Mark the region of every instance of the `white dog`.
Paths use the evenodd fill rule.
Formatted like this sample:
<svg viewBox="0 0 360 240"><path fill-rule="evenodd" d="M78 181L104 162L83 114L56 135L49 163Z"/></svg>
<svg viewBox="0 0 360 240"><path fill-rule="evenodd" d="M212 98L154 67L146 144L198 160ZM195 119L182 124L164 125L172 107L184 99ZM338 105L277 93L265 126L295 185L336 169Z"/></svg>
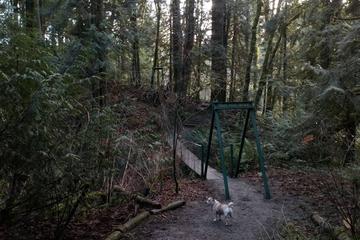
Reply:
<svg viewBox="0 0 360 240"><path fill-rule="evenodd" d="M221 203L217 200L211 197L208 197L206 201L207 204L211 204L212 205L212 209L215 214L215 218L214 221L216 221L221 220L221 216L224 215L225 224L228 225L227 221L226 221L228 217L232 218L233 208L232 210L233 202L231 202L227 204L223 204Z"/></svg>

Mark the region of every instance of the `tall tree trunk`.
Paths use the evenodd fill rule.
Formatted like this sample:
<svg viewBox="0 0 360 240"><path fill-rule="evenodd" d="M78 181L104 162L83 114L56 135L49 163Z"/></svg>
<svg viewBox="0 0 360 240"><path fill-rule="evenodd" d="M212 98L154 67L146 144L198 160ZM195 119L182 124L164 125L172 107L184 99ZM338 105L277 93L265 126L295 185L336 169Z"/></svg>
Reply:
<svg viewBox="0 0 360 240"><path fill-rule="evenodd" d="M194 44L195 21L194 14L195 4L195 0L187 0L186 3L186 10L185 15L186 19L186 23L185 38L183 55L184 59L182 60L184 61L183 70L184 91L183 93L185 97L186 95L187 89L191 82L192 62L192 51Z"/></svg>
<svg viewBox="0 0 360 240"><path fill-rule="evenodd" d="M182 77L183 62L182 51L182 34L181 23L180 8L180 4L179 0L172 0L171 10L172 14L172 54L173 68L173 72L174 88L175 92L182 96L184 95L185 89L184 83Z"/></svg>
<svg viewBox="0 0 360 240"><path fill-rule="evenodd" d="M132 68L131 75L132 81L135 85L136 86L140 86L141 82L140 64L139 49L139 37L137 23L138 14L137 13L137 0L129 0L130 16L131 27L132 33Z"/></svg>
<svg viewBox="0 0 360 240"><path fill-rule="evenodd" d="M211 83L211 99L219 101L226 101L226 54L224 37L225 21L225 11L226 7L225 5L225 1L221 0L213 0L212 13L212 35L211 40L212 48L211 46L212 56L212 61L211 68L212 72Z"/></svg>
<svg viewBox="0 0 360 240"><path fill-rule="evenodd" d="M173 72L173 37L173 33L172 35L173 29L173 17L171 13L169 17L170 29L170 36L169 53L169 88L173 91L175 91L175 86Z"/></svg>
<svg viewBox="0 0 360 240"><path fill-rule="evenodd" d="M195 98L200 101L201 81L201 77L203 62L202 47L203 35L204 35L202 31L203 19L203 0L198 0L197 5L196 11L197 27L196 41L197 51L196 72L196 81L195 85L196 93Z"/></svg>
<svg viewBox="0 0 360 240"><path fill-rule="evenodd" d="M158 67L158 57L159 47L160 33L160 29L161 11L161 4L160 0L154 0L154 1L156 8L156 31L155 48L153 60L153 65L151 79L151 87L152 89L154 85L154 81L155 75L156 67Z"/></svg>
<svg viewBox="0 0 360 240"><path fill-rule="evenodd" d="M284 24L282 30L282 36L283 40L282 53L283 53L282 60L283 60L282 65L282 78L283 84L286 84L287 82L287 60L288 62L287 55L287 26L288 25ZM282 103L283 101L283 108L282 108L284 116L285 115L287 115L288 105L288 95L286 92L283 96ZM288 4L288 0L285 0L284 19L287 19Z"/></svg>
<svg viewBox="0 0 360 240"><path fill-rule="evenodd" d="M277 29L277 23L273 28L272 30L271 28L267 34L268 38L267 43L267 47L262 67L262 70L259 81L259 85L256 93L255 100L255 107L256 109L260 101L263 91L268 79L269 72L271 71L269 62L271 61L271 56L273 48L273 39L275 35L275 33ZM278 3L277 12L281 11L280 10L280 6L282 1L280 0ZM266 104L266 100L265 98L265 102L264 107ZM276 53L275 51L274 56Z"/></svg>
<svg viewBox="0 0 360 240"><path fill-rule="evenodd" d="M42 29L41 12L41 2L40 0L36 0L35 2L36 12L36 23L38 30L39 35L43 36L42 35Z"/></svg>
<svg viewBox="0 0 360 240"><path fill-rule="evenodd" d="M327 30L326 32L326 27L328 27L331 23L332 18L337 15L338 15L342 2L342 0L323 0L324 8L324 12L322 18L322 24L320 28L320 30L324 32L323 35L323 39L320 50L319 59L319 63L322 68L327 69L329 68L331 61L331 53L332 53L331 49L329 45L331 40L332 34L329 34Z"/></svg>
<svg viewBox="0 0 360 240"><path fill-rule="evenodd" d="M272 69L273 69L274 64L274 60L278 49L279 49L282 37L280 33L274 48L270 57L268 69L271 70L270 73L270 74L272 81L268 82L267 93L267 98L265 107L264 112L266 111L268 112L272 112L273 108L274 105L272 101L273 101L275 92L273 88L273 83L275 80L273 77Z"/></svg>
<svg viewBox="0 0 360 240"><path fill-rule="evenodd" d="M249 89L251 78L251 69L253 58L255 52L257 37L257 29L261 12L262 6L262 2L261 0L257 0L257 6L254 20L252 25L251 32L251 39L249 52L247 61L246 65L244 86L243 93L243 101L247 101L249 97Z"/></svg>
<svg viewBox="0 0 360 240"><path fill-rule="evenodd" d="M233 16L233 29L232 48L231 59L230 78L230 86L229 101L234 101L235 95L235 88L236 72L235 65L236 67L237 50L238 36L239 30L238 21L238 17L236 13L234 13Z"/></svg>
<svg viewBox="0 0 360 240"><path fill-rule="evenodd" d="M102 75L100 80L99 81L98 93L93 94L100 99L98 100L100 106L104 106L106 103L106 82L104 73L106 72L106 46L104 40L100 38L101 39L96 39L98 46L99 44L99 49L97 49L97 56L100 63L100 65L98 69L97 69L99 74ZM103 0L92 0L91 3L91 8L92 16L91 23L94 24L98 32L103 33L104 33L105 30L102 23L103 23L104 17L104 5ZM96 87L92 90L96 92Z"/></svg>
<svg viewBox="0 0 360 240"><path fill-rule="evenodd" d="M343 143L345 152L344 165L354 163L356 155L356 149L355 145L357 130L357 125L355 120L348 118L349 121L347 125L346 124L344 141Z"/></svg>
<svg viewBox="0 0 360 240"><path fill-rule="evenodd" d="M255 98L255 106L257 107L260 101L263 91L264 87L266 84L267 79L269 71L268 66L270 55L272 48L273 39L275 34L275 32L271 32L269 38L267 42L267 48L264 59L263 63L258 87Z"/></svg>
<svg viewBox="0 0 360 240"><path fill-rule="evenodd" d="M35 0L26 0L25 3L25 26L28 31L31 32L33 31L36 25L36 21L35 6Z"/></svg>

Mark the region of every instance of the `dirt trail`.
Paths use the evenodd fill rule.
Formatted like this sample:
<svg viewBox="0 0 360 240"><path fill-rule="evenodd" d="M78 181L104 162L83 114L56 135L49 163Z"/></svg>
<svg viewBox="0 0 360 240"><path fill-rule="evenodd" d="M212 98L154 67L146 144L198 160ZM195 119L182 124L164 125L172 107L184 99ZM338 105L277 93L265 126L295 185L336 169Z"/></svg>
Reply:
<svg viewBox="0 0 360 240"><path fill-rule="evenodd" d="M210 240L231 239L242 240L269 239L275 229L277 224L281 218L281 213L282 205L273 200L264 200L262 193L256 190L256 188L238 179L229 179L229 184L231 199L235 204L233 218L231 222L231 226L225 226L224 222L213 222L214 216L209 205L205 203L206 195L203 201L188 202L186 206L160 216L154 216L146 222L130 233L132 239L149 239L172 240ZM223 181L215 180L209 180L207 183L215 198L223 201Z"/></svg>

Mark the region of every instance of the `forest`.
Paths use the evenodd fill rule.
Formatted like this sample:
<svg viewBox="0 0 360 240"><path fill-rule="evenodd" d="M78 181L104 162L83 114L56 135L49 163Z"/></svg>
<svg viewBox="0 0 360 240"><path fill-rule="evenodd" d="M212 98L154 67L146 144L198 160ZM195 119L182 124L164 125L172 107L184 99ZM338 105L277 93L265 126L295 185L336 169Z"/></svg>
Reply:
<svg viewBox="0 0 360 240"><path fill-rule="evenodd" d="M0 0L0 239L159 239L182 240L189 239L360 240L360 0ZM233 202L231 222L213 220L214 212L206 203L209 196L223 203ZM246 106L247 112L241 107L235 109L228 106ZM225 112L216 110L217 106L224 106Z"/></svg>

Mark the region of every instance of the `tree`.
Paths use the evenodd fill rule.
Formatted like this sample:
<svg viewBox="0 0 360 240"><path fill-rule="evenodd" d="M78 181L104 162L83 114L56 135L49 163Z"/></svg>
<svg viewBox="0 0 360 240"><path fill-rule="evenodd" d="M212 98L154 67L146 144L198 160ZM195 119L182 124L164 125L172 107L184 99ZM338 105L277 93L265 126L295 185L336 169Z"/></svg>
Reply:
<svg viewBox="0 0 360 240"><path fill-rule="evenodd" d="M185 96L189 85L190 85L191 81L192 63L192 50L194 45L195 25L195 19L194 15L195 5L195 0L187 0L186 3L186 10L185 15L186 21L185 38L183 54L183 73L184 89L182 89L182 92L185 92Z"/></svg>
<svg viewBox="0 0 360 240"><path fill-rule="evenodd" d="M151 88L153 88L155 75L156 67L158 67L158 61L159 49L160 33L160 29L161 11L161 4L160 0L154 0L155 5L156 9L156 30L155 47L153 61L153 65L151 77L151 84L150 82Z"/></svg>
<svg viewBox="0 0 360 240"><path fill-rule="evenodd" d="M282 2L281 0L278 3L277 10L277 14L273 17L266 22L268 23L266 23L268 27L266 34L267 38L267 46L262 67L262 69L259 81L259 85L256 94L254 102L255 103L255 107L257 107L261 98L264 88L266 85L269 74L272 70L270 67L272 67L272 64L269 64L271 60L271 56L275 56L277 48L274 48L275 52L273 52L273 40L275 36L276 30L277 32L279 22L278 15L280 11L280 7Z"/></svg>
<svg viewBox="0 0 360 240"><path fill-rule="evenodd" d="M213 0L212 11L212 26L211 49L211 100L226 101L226 62L225 37L224 39L225 31L225 17L226 1L220 0Z"/></svg>
<svg viewBox="0 0 360 240"><path fill-rule="evenodd" d="M139 86L141 83L140 62L139 51L139 36L137 24L138 13L137 8L137 0L128 0L128 5L130 13L131 34L132 50L132 59L131 70L132 68L131 75L131 81L136 85L134 86Z"/></svg>
<svg viewBox="0 0 360 240"><path fill-rule="evenodd" d="M249 97L249 89L251 78L251 68L256 48L257 30L258 25L261 13L262 6L263 4L261 0L257 0L256 7L256 11L255 15L251 29L251 36L250 45L247 62L246 63L246 68L244 84L242 97L244 101L247 101Z"/></svg>
<svg viewBox="0 0 360 240"><path fill-rule="evenodd" d="M182 30L181 26L180 5L180 0L172 0L171 10L172 18L172 26L171 30L172 40L172 53L173 69L174 91L180 95L180 96L184 96L186 91L184 83L182 76L183 67L182 44Z"/></svg>

